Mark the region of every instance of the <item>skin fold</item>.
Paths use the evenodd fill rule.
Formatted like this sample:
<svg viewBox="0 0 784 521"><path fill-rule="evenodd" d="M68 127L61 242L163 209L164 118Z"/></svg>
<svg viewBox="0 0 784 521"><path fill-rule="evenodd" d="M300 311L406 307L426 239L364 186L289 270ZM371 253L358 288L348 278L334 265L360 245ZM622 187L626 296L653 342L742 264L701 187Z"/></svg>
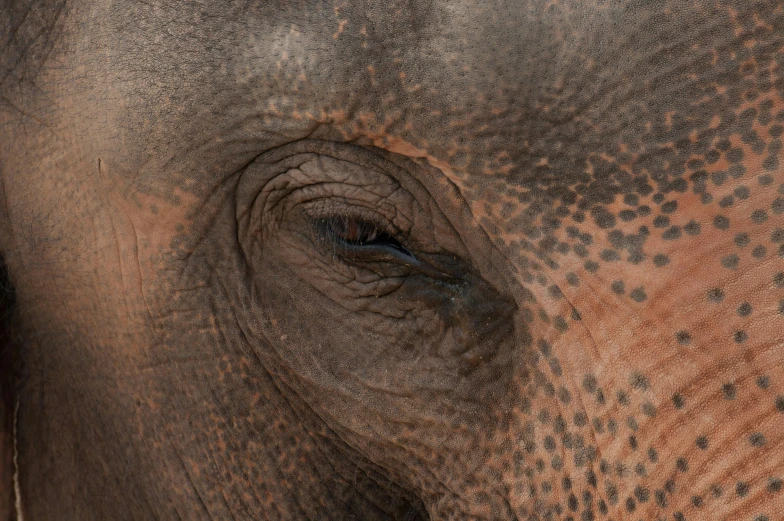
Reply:
<svg viewBox="0 0 784 521"><path fill-rule="evenodd" d="M6 264L4 344L0 353L0 520L127 520L707 520L771 521L784 519L784 11L781 1L337 1L243 2L7 1L0 21L0 252ZM15 449L18 466L18 495L13 484Z"/></svg>

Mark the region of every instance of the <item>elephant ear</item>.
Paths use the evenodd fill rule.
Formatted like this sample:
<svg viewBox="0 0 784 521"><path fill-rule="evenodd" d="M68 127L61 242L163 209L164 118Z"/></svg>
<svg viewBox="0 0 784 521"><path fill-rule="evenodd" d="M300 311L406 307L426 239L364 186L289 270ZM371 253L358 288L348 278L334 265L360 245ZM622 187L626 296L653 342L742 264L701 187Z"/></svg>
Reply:
<svg viewBox="0 0 784 521"><path fill-rule="evenodd" d="M13 310L14 297L5 263L0 259L0 521L16 521L15 497L14 492L14 429L14 369L16 365L12 357L13 353L9 320Z"/></svg>

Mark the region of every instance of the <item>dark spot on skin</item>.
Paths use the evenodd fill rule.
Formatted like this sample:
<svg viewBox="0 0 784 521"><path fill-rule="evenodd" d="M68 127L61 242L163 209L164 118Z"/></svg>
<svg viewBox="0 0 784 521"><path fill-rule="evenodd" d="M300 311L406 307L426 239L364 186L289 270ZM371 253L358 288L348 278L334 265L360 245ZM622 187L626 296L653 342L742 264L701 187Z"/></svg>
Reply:
<svg viewBox="0 0 784 521"><path fill-rule="evenodd" d="M718 216L714 217L713 224L715 228L722 230L727 230L730 225L729 219L725 216Z"/></svg>
<svg viewBox="0 0 784 521"><path fill-rule="evenodd" d="M739 316L743 316L743 317L747 316L752 313L752 308L750 304L748 302L744 302L737 308L737 312Z"/></svg>
<svg viewBox="0 0 784 521"><path fill-rule="evenodd" d="M681 457L676 460L676 467L679 471L683 472L687 472L688 470L688 463L686 459Z"/></svg>
<svg viewBox="0 0 784 521"><path fill-rule="evenodd" d="M648 450L648 458L650 462L655 463L658 461L658 454L656 450L652 447L651 446Z"/></svg>
<svg viewBox="0 0 784 521"><path fill-rule="evenodd" d="M746 246L750 243L750 239L747 233L743 232L738 234L734 237L734 241L737 246L741 248L745 247Z"/></svg>
<svg viewBox="0 0 784 521"><path fill-rule="evenodd" d="M776 274L775 274L773 278L773 285L776 287L780 288L784 288L784 272L780 272Z"/></svg>
<svg viewBox="0 0 784 521"><path fill-rule="evenodd" d="M569 326L564 318L560 316L556 316L553 321L553 323L557 331L563 332L567 331Z"/></svg>
<svg viewBox="0 0 784 521"><path fill-rule="evenodd" d="M766 211L761 209L757 209L751 214L751 218L753 222L757 224L761 224L768 220L768 215Z"/></svg>
<svg viewBox="0 0 784 521"><path fill-rule="evenodd" d="M740 186L736 188L733 192L735 196L736 197L741 200L745 200L749 198L750 194L750 191L748 187L744 186Z"/></svg>
<svg viewBox="0 0 784 521"><path fill-rule="evenodd" d="M589 374L584 376L583 381L583 387L587 392L592 393L596 392L597 386L597 381L594 376Z"/></svg>
<svg viewBox="0 0 784 521"><path fill-rule="evenodd" d="M777 156L771 155L764 159L762 163L762 167L767 170L773 171L777 170L779 166L779 162Z"/></svg>
<svg viewBox="0 0 784 521"><path fill-rule="evenodd" d="M684 231L687 235L694 236L699 235L701 231L701 227L700 224L693 220L690 220L684 227Z"/></svg>
<svg viewBox="0 0 784 521"><path fill-rule="evenodd" d="M689 345L691 342L691 335L686 331L681 331L676 334L676 338L679 344L684 345Z"/></svg>
<svg viewBox="0 0 784 521"><path fill-rule="evenodd" d="M670 214L676 211L678 205L677 201L672 200L665 203L661 206L661 210L663 213Z"/></svg>
<svg viewBox="0 0 784 521"><path fill-rule="evenodd" d="M768 388L770 384L770 380L768 376L759 376L756 381L757 386L762 389L766 389Z"/></svg>
<svg viewBox="0 0 784 521"><path fill-rule="evenodd" d="M728 170L729 175L735 179L739 179L741 177L746 173L746 168L742 165L736 164L731 166Z"/></svg>
<svg viewBox="0 0 784 521"><path fill-rule="evenodd" d="M736 396L736 388L734 384L728 383L722 386L722 391L726 400L734 400Z"/></svg>
<svg viewBox="0 0 784 521"><path fill-rule="evenodd" d="M647 296L643 288L634 288L629 294L630 298L635 301L638 302L642 302L646 300Z"/></svg>
<svg viewBox="0 0 784 521"><path fill-rule="evenodd" d="M654 227L659 228L664 228L670 225L670 219L668 216L660 215L655 218L654 219L653 223Z"/></svg>
<svg viewBox="0 0 784 521"><path fill-rule="evenodd" d="M738 163L742 160L744 155L742 149L738 148L733 148L726 153L726 158L728 162L733 163Z"/></svg>
<svg viewBox="0 0 784 521"><path fill-rule="evenodd" d="M734 203L734 198L732 195L728 195L723 197L719 200L718 205L722 208L726 208L731 207Z"/></svg>
<svg viewBox="0 0 784 521"><path fill-rule="evenodd" d="M768 491L775 493L780 492L784 486L784 482L782 479L774 478L770 478L768 482L767 487Z"/></svg>
<svg viewBox="0 0 784 521"><path fill-rule="evenodd" d="M724 291L718 287L713 289L709 290L707 295L709 301L717 303L722 301L724 298Z"/></svg>
<svg viewBox="0 0 784 521"><path fill-rule="evenodd" d="M752 446L756 447L760 447L766 444L766 439L762 433L757 432L749 435L749 441Z"/></svg>
<svg viewBox="0 0 784 521"><path fill-rule="evenodd" d="M695 442L697 447L703 450L706 450L708 446L708 441L707 437L703 436L701 436L697 438Z"/></svg>
<svg viewBox="0 0 784 521"><path fill-rule="evenodd" d="M736 494L740 497L744 497L748 494L749 490L750 487L749 487L748 483L742 481L737 483L735 488Z"/></svg>
<svg viewBox="0 0 784 521"><path fill-rule="evenodd" d="M600 254L601 259L606 262L612 262L620 260L620 257L617 251L610 249L604 249Z"/></svg>
<svg viewBox="0 0 784 521"><path fill-rule="evenodd" d="M645 391L649 388L649 384L647 378L643 375L639 373L636 373L631 376L630 380L630 384L633 388Z"/></svg>
<svg viewBox="0 0 784 521"><path fill-rule="evenodd" d="M625 291L625 286L623 282L623 281L618 280L611 282L611 288L613 292L619 295L623 295Z"/></svg>
<svg viewBox="0 0 784 521"><path fill-rule="evenodd" d="M739 258L737 254L731 254L722 258L721 261L722 266L728 269L735 269L739 263Z"/></svg>
<svg viewBox="0 0 784 521"><path fill-rule="evenodd" d="M711 181L712 181L714 185L719 186L723 184L727 179L727 173L723 171L719 171L711 174Z"/></svg>
<svg viewBox="0 0 784 521"><path fill-rule="evenodd" d="M615 216L603 207L597 206L592 209L591 213L594 220L597 225L601 228L606 229L614 227L616 223Z"/></svg>
<svg viewBox="0 0 784 521"><path fill-rule="evenodd" d="M731 142L727 139L720 139L716 144L716 149L720 151L725 152L731 148Z"/></svg>
<svg viewBox="0 0 784 521"><path fill-rule="evenodd" d="M599 268L599 264L594 261L586 261L584 264L585 269L591 273L595 273Z"/></svg>
<svg viewBox="0 0 784 521"><path fill-rule="evenodd" d="M639 503L646 503L650 497L650 493L649 489L639 485L635 487L634 495Z"/></svg>
<svg viewBox="0 0 784 521"><path fill-rule="evenodd" d="M767 251L765 247L762 245L757 245L752 251L752 255L755 259L759 259L764 257Z"/></svg>
<svg viewBox="0 0 784 521"><path fill-rule="evenodd" d="M775 400L775 405L776 409L780 412L784 412L784 395L779 395Z"/></svg>
<svg viewBox="0 0 784 521"><path fill-rule="evenodd" d="M609 482L605 488L605 492L608 500L611 505L616 505L619 499L618 496L617 487Z"/></svg>
<svg viewBox="0 0 784 521"><path fill-rule="evenodd" d="M673 226L668 229L662 234L662 238L666 240L675 240L681 237L682 234L680 226Z"/></svg>
<svg viewBox="0 0 784 521"><path fill-rule="evenodd" d="M777 214L781 214L784 213L784 198L778 198L773 201L771 208L773 212Z"/></svg>
<svg viewBox="0 0 784 521"><path fill-rule="evenodd" d="M678 393L677 393L673 396L672 400L674 405L676 409L681 409L684 407L685 403L683 396ZM784 408L784 398L782 401L782 405Z"/></svg>
<svg viewBox="0 0 784 521"><path fill-rule="evenodd" d="M701 508L703 504L703 500L701 496L692 496L691 501L694 507L699 508Z"/></svg>
<svg viewBox="0 0 784 521"><path fill-rule="evenodd" d="M772 184L774 179L771 175L767 174L763 174L758 177L758 181L761 186L768 186Z"/></svg>
<svg viewBox="0 0 784 521"><path fill-rule="evenodd" d="M740 330L736 331L733 337L735 342L737 343L741 343L745 342L748 338L748 334L744 331Z"/></svg>

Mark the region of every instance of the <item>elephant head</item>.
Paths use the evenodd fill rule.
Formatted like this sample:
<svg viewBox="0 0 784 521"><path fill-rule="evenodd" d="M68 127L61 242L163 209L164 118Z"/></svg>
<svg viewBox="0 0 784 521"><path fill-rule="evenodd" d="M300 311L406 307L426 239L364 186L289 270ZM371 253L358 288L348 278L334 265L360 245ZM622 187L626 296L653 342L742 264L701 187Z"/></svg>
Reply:
<svg viewBox="0 0 784 521"><path fill-rule="evenodd" d="M778 1L378 1L204 2L19 0L4 3L0 57L0 243L13 299L2 351L3 421L0 425L0 509L25 520L271 519L670 520L774 521L784 514L784 59L784 5Z"/></svg>

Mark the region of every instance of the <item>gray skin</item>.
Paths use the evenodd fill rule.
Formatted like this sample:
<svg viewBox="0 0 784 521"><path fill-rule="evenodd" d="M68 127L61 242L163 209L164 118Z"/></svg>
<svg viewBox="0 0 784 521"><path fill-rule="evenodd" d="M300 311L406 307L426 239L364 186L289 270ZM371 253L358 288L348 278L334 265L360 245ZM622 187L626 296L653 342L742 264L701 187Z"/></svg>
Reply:
<svg viewBox="0 0 784 521"><path fill-rule="evenodd" d="M12 516L18 502L26 520L388 520L784 520L784 167L784 7L779 1L420 1L160 2L77 0L70 2L4 2L0 95L1 248L17 298L3 355L4 428L0 430L0 511Z"/></svg>

